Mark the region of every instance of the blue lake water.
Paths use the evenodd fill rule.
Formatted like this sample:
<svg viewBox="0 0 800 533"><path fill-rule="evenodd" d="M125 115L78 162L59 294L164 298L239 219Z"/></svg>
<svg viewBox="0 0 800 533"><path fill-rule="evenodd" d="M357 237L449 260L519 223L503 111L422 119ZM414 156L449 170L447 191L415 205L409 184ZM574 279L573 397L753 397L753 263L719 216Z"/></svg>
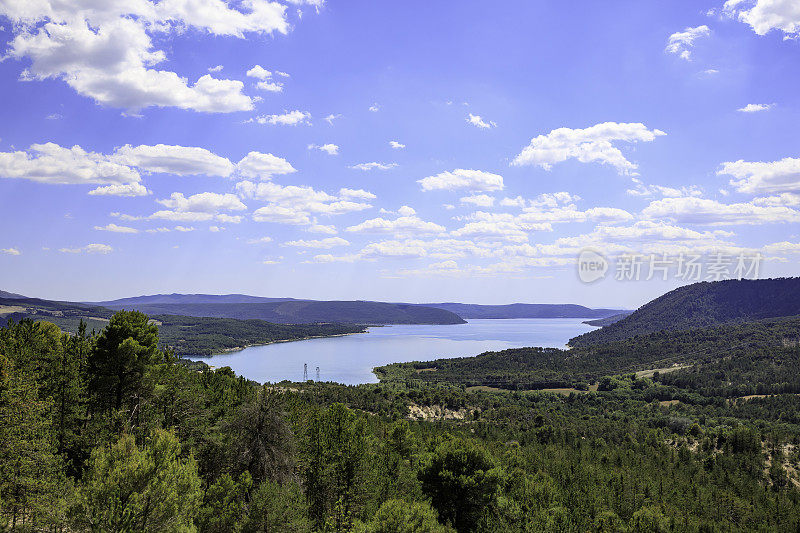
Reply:
<svg viewBox="0 0 800 533"><path fill-rule="evenodd" d="M211 357L190 357L217 367L229 366L237 374L258 382L301 381L303 376L303 364L307 362L309 379L314 379L316 366L320 368L320 380L352 384L378 382L371 369L390 363L477 355L486 351L529 346L564 347L570 338L596 328L581 323L584 319L511 319L481 320L475 319L459 325L401 325L369 328L367 333L249 347L240 351Z"/></svg>

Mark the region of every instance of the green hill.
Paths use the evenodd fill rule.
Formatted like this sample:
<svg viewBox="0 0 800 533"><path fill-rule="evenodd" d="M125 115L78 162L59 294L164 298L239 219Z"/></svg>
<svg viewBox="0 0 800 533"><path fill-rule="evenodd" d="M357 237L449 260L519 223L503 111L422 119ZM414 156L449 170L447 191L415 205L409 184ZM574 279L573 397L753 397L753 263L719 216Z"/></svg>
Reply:
<svg viewBox="0 0 800 533"><path fill-rule="evenodd" d="M615 309L593 309L574 304L532 304L518 303L502 305L488 305L455 303L442 303L422 304L428 307L433 307L450 311L466 319L504 319L527 318L603 318L618 314L623 310Z"/></svg>
<svg viewBox="0 0 800 533"><path fill-rule="evenodd" d="M569 343L572 347L593 345L627 339L636 336L666 330L683 330L778 317L800 315L800 278L777 278L758 280L729 280L714 282L702 282L681 287L665 294L644 305L625 318L605 327L573 338Z"/></svg>

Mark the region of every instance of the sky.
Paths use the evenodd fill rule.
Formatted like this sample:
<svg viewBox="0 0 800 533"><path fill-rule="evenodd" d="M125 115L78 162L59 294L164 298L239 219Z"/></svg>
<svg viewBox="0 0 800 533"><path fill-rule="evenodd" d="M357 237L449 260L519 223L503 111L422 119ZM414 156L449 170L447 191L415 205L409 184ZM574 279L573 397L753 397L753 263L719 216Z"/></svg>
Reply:
<svg viewBox="0 0 800 533"><path fill-rule="evenodd" d="M677 286L697 280L740 277L743 257L751 268L744 277L794 276L800 274L800 5L794 0L633 1L460 1L286 0L1 0L0 11L0 289L42 298L94 301L151 293L240 293L277 297L425 302L560 303L633 308ZM607 262L606 274L588 284L579 275L581 252L589 249ZM703 265L693 278L683 268L690 259Z"/></svg>

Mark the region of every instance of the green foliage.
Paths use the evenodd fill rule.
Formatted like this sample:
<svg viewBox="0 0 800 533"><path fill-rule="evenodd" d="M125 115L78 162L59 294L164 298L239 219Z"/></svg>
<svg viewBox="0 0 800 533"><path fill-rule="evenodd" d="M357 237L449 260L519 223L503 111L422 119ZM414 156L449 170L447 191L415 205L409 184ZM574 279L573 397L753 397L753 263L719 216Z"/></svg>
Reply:
<svg viewBox="0 0 800 533"><path fill-rule="evenodd" d="M672 331L711 327L727 323L753 321L769 318L800 315L800 278L750 279L695 283L675 289L649 302L625 318L603 328L589 332L571 339L568 343L573 347L594 345L628 339L638 335L643 335L660 331Z"/></svg>
<svg viewBox="0 0 800 533"><path fill-rule="evenodd" d="M410 502L402 500L392 499L385 502L370 521L355 530L365 533L446 533L452 530L448 527L441 525L437 520L437 513L426 502Z"/></svg>
<svg viewBox="0 0 800 533"><path fill-rule="evenodd" d="M228 474L222 474L206 491L203 504L196 521L200 531L211 533L226 533L236 531L240 520L246 513L246 499L252 487L252 479L248 472L244 472L236 481Z"/></svg>
<svg viewBox="0 0 800 533"><path fill-rule="evenodd" d="M102 531L194 531L193 523L202 500L202 491L195 461L192 457L181 457L181 445L172 433L157 429L143 448L138 447L131 435L125 434L110 448L100 447L93 450L85 482L80 488L81 502L77 521L80 526Z"/></svg>
<svg viewBox="0 0 800 533"><path fill-rule="evenodd" d="M431 499L433 507L437 509L442 520L453 525L460 532L473 531L477 525L485 509L493 503L502 477L501 471L489 453L471 442L458 439L453 439L440 443L420 469L419 476L423 492Z"/></svg>
<svg viewBox="0 0 800 533"><path fill-rule="evenodd" d="M305 499L298 485L294 483L281 484L271 481L264 481L253 494L248 513L241 526L241 531L245 533L268 532L303 533L312 531Z"/></svg>

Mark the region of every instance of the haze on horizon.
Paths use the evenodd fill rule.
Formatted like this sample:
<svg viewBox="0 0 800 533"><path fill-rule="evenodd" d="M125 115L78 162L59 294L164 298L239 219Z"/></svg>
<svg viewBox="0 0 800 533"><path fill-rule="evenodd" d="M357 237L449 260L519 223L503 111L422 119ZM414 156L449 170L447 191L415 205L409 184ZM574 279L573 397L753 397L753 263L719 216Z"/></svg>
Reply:
<svg viewBox="0 0 800 533"><path fill-rule="evenodd" d="M616 281L612 270L604 281L580 283L574 261L587 246L612 258L626 252L649 254L762 254L760 277L797 276L800 247L800 161L796 126L800 121L800 13L791 0L579 3L510 1L493 10L481 2L401 2L296 0L237 3L201 0L209 10L188 9L180 2L103 3L7 0L0 7L0 201L2 290L51 299L92 302L155 293L237 293L274 297L421 302L513 303L572 303L596 307L635 307L691 279Z"/></svg>

